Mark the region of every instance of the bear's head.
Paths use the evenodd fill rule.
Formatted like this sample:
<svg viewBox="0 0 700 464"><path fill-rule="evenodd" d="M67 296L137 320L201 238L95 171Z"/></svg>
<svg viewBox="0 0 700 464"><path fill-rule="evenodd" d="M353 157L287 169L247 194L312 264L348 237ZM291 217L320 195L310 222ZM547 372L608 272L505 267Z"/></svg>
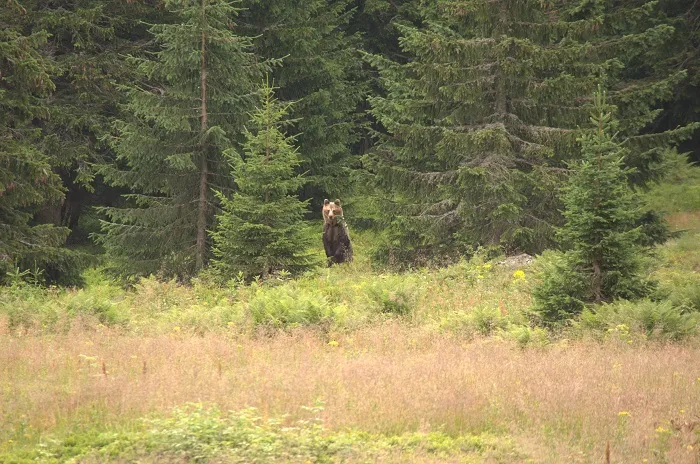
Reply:
<svg viewBox="0 0 700 464"><path fill-rule="evenodd" d="M324 224L336 225L338 218L342 218L343 212L339 199L337 199L333 202L331 202L327 199L325 199L322 211L324 222Z"/></svg>

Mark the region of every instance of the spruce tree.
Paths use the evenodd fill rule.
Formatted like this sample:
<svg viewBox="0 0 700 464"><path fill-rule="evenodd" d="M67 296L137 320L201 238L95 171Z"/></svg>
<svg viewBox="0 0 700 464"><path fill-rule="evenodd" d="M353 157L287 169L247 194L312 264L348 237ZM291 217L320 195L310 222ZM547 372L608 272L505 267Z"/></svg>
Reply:
<svg viewBox="0 0 700 464"><path fill-rule="evenodd" d="M206 230L212 226L217 206L211 190L229 188L231 183L221 154L234 145L254 96L254 83L266 63L258 63L252 53L250 39L235 34L233 21L238 11L231 3L220 0L190 0L168 3L176 17L175 24L156 24L150 29L161 48L153 60L132 57L141 74L141 81L128 89L129 101L124 111L125 119L118 122L112 143L118 155L117 165L104 169L105 178L114 186L130 188L132 192L124 196L124 207L101 208L108 218L102 225L102 234L98 238L120 270L135 274L160 273L165 276L189 277L204 267L210 255L210 243Z"/></svg>
<svg viewBox="0 0 700 464"><path fill-rule="evenodd" d="M136 79L134 67L122 58L127 54L144 54L151 51L149 43L152 39L144 23L160 19L168 13L147 2L107 2L103 0L77 0L69 2L47 2L43 0L26 0L22 2L28 13L19 18L25 28L48 31L48 41L41 51L54 67L53 81L55 86L47 106L48 116L42 123L41 149L51 154L53 169L61 178L65 191L65 201L60 205L46 205L41 214L41 220L70 227L69 243L84 243L88 241L86 228L78 231L81 214L90 212L89 205L112 200L118 197L117 191L106 188L96 173L95 167L112 158L112 152L102 139L109 133L119 105L124 99L118 85L129 83Z"/></svg>
<svg viewBox="0 0 700 464"><path fill-rule="evenodd" d="M241 13L240 23L243 33L254 38L255 53L264 59L282 59L282 66L272 68L271 75L278 87L277 95L280 101L296 101L291 111L295 121L288 128L290 135L295 135L302 162L300 169L308 177L301 197L310 199L319 209L323 198L331 196L342 196L350 186L351 170L358 165L357 146L361 131L359 109L367 91L358 49L361 45L359 36L348 33L348 25L353 13L349 0L309 0L302 2L295 0L245 0L243 4L247 9Z"/></svg>
<svg viewBox="0 0 700 464"><path fill-rule="evenodd" d="M258 276L264 278L276 271L284 270L295 273L315 264L310 253L310 236L306 234L303 218L308 203L297 198L297 192L306 180L294 171L301 163L301 158L295 146L294 136L287 136L282 132L291 121L285 118L291 105L279 102L274 96L273 88L266 83L260 89L260 106L251 114L250 129L246 130L242 156L231 150L225 152L232 169L231 173L238 188L230 199L219 191L223 211L218 217L217 229L213 235L215 260L213 265L221 275L231 277L241 272L247 278Z"/></svg>
<svg viewBox="0 0 700 464"><path fill-rule="evenodd" d="M626 166L635 168L629 179L633 184L641 186L650 181L658 180L665 172L666 156L669 147L674 147L693 136L700 127L700 122L693 118L677 119L669 125L667 108L693 85L697 78L692 74L692 57L687 53L689 47L678 44L680 34L692 44L692 34L682 20L669 14L674 8L656 0L606 0L598 2L563 2L561 9L562 14L575 20L594 19L596 25L595 34L586 39L590 52L605 69L602 82L607 89L610 102L618 107L619 132L626 138L630 152L626 159ZM690 15L693 8L684 10ZM686 48L680 54L677 48Z"/></svg>
<svg viewBox="0 0 700 464"><path fill-rule="evenodd" d="M664 74L672 70L686 70L686 78L674 88L672 100L664 106L664 112L657 123L660 128L667 129L688 125L700 121L700 28L696 26L700 23L700 9L694 0L662 0L658 3L661 14L655 16L660 20L674 27L673 39L663 48L661 53L648 57L639 63L638 68L645 72L642 76ZM692 160L700 163L700 130L696 130L691 138L682 142L679 146L679 151L690 151Z"/></svg>
<svg viewBox="0 0 700 464"><path fill-rule="evenodd" d="M648 293L651 285L642 278L644 249L640 243L640 228L635 225L641 201L629 186L628 180L631 170L623 165L630 152L616 139L618 124L606 103L605 92L599 89L594 98L594 109L590 119L594 129L581 136L582 160L575 164L562 196L565 224L558 232L558 238L565 252L553 258L546 270L542 282L534 293L536 308L547 323L558 322L577 314L582 310L585 304L607 302L619 299L637 299Z"/></svg>
<svg viewBox="0 0 700 464"><path fill-rule="evenodd" d="M420 0L364 0L355 2L357 12L353 17L351 23L351 29L361 32L363 39L363 51L380 55L395 61L401 61L405 56L402 52L399 43L400 33L396 25L419 24L423 21L420 5Z"/></svg>
<svg viewBox="0 0 700 464"><path fill-rule="evenodd" d="M0 14L0 282L4 281L8 272L17 268L24 270L37 268L41 270L48 265L53 265L63 270L72 265L74 256L63 247L68 233L66 228L40 223L34 219L41 207L47 204L60 204L64 194L60 179L53 170L51 156L41 150L42 131L40 125L48 116L47 97L54 88L52 80L53 67L40 50L47 43L48 34L44 31L26 33L17 25L22 23L16 20L26 14L26 10L18 4L11 2Z"/></svg>
<svg viewBox="0 0 700 464"><path fill-rule="evenodd" d="M674 86L684 75L680 72L647 81L631 82L621 70L651 46L663 46L673 29L642 24L631 34L614 36L616 26L605 21L623 21L621 12L609 13L604 2L594 2L592 8L577 8L571 2L541 2L537 0L442 0L424 6L425 27L402 26L401 47L409 59L404 65L373 55L369 61L379 68L386 96L371 97L372 113L382 126L374 152L365 158L365 163L390 202L392 238L386 250L406 254L398 259L411 260L422 254L452 256L478 245L500 244L507 251L537 252L552 244L553 226L560 224L559 201L553 193L565 178L566 160L578 157L577 127L586 121L591 94L597 82L609 82L624 118L619 125L634 149L626 161L643 174L659 146L689 134L688 127L660 136L633 137L659 114L654 106L671 94ZM653 14L647 9L637 13Z"/></svg>

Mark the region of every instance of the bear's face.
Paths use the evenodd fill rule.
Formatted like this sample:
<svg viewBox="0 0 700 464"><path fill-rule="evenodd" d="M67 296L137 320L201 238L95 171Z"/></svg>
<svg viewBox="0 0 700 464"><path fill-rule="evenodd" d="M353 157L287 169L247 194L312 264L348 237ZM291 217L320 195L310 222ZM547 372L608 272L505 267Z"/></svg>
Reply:
<svg viewBox="0 0 700 464"><path fill-rule="evenodd" d="M324 199L324 205L322 211L324 222L324 224L330 224L335 225L337 222L337 218L343 216L343 211L340 205L340 200L336 199L335 202L331 202L327 199Z"/></svg>

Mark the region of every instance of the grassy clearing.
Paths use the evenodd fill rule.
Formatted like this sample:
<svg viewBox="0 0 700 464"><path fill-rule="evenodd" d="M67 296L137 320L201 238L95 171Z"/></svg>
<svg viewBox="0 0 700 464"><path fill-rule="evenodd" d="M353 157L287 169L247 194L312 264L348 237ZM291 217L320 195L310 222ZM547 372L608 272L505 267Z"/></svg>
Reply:
<svg viewBox="0 0 700 464"><path fill-rule="evenodd" d="M353 265L318 269L294 281L283 278L265 285L243 285L234 279L221 288L201 281L190 286L144 278L127 291L94 270L87 273L85 289L44 289L18 285L0 292L0 462L248 462L602 462L609 441L613 462L692 463L700 462L700 205L692 194L700 185L698 170L679 173L677 179L648 193L649 203L663 201L672 229L683 232L660 248L650 270L659 281L658 301L610 304L585 313L567 329L554 333L539 328L530 308L535 267L507 267L477 258L438 270L420 270L399 274L372 269L367 256L373 241L371 234L353 233L357 257Z"/></svg>

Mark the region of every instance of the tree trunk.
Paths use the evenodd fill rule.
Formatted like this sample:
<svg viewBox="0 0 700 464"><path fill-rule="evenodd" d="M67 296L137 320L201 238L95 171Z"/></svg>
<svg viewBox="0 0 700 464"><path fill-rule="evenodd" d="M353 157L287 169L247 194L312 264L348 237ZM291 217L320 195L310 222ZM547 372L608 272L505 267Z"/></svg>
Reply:
<svg viewBox="0 0 700 464"><path fill-rule="evenodd" d="M602 288L602 271L601 267L602 257L596 252L593 258L593 269L592 290L595 303L599 303L603 301ZM595 183L596 185L595 189L596 193L595 210L597 214L601 204L600 191L600 178L602 165L601 152L599 151L597 155L597 167L598 171ZM598 125L598 134L601 138L603 134L603 114L601 110ZM604 237L600 237L601 242Z"/></svg>
<svg viewBox="0 0 700 464"><path fill-rule="evenodd" d="M205 263L206 245L208 178L207 144L205 139L205 135L208 125L207 116L207 73L206 50L206 0L202 0L202 18L201 51L202 56L201 67L201 148L200 171L199 189L198 216L196 238L195 265L195 271L202 269Z"/></svg>
<svg viewBox="0 0 700 464"><path fill-rule="evenodd" d="M495 110L498 115L502 117L507 112L506 101L505 76L505 71L503 70L501 64L497 68L495 96ZM504 2L500 2L499 9L499 19L500 23L497 27L497 33L493 36L498 39L501 34L505 34L507 30L507 12ZM501 57L502 61L506 59L505 57Z"/></svg>
<svg viewBox="0 0 700 464"><path fill-rule="evenodd" d="M602 273L600 261L598 257L596 256L593 261L593 270L592 287L592 291L595 303L599 303L603 301L602 286Z"/></svg>

